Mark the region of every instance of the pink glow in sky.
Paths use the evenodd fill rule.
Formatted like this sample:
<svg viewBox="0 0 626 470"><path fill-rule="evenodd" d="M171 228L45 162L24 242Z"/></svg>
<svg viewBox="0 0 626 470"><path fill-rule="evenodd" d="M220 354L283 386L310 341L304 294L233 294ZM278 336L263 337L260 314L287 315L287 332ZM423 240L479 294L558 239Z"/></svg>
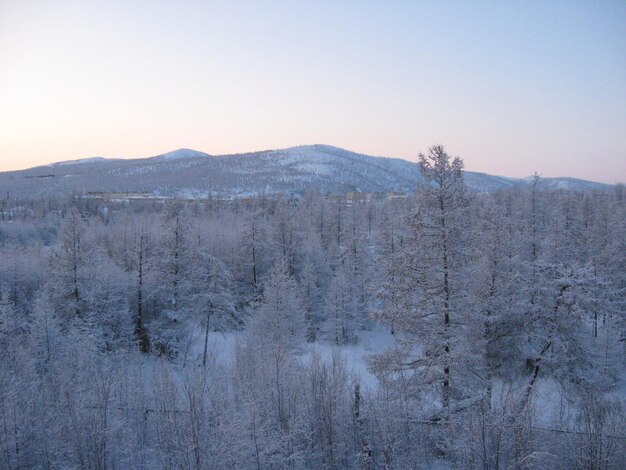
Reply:
<svg viewBox="0 0 626 470"><path fill-rule="evenodd" d="M55 161L96 156L117 157L146 157L185 146L215 155L315 143L328 144L367 154L415 159L418 153L434 143L443 143L451 153L463 157L468 170L520 177L537 171L545 176L569 176L613 183L626 180L626 1L479 2L329 1L76 1L0 1L0 171L24 168Z"/></svg>

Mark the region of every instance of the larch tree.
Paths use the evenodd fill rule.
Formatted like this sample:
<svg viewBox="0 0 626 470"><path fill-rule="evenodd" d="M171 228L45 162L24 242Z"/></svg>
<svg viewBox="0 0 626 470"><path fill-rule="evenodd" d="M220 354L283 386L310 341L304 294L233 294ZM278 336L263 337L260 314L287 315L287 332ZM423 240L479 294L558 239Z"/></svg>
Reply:
<svg viewBox="0 0 626 470"><path fill-rule="evenodd" d="M134 334L135 340L140 350L146 354L150 348L150 340L148 331L145 324L145 305L144 300L145 278L146 261L145 257L146 253L146 235L142 224L135 236L135 249L136 267L135 271L136 279L136 305Z"/></svg>
<svg viewBox="0 0 626 470"><path fill-rule="evenodd" d="M463 332L467 330L468 311L462 304L467 286L462 272L465 237L464 230L464 211L467 199L463 178L463 163L461 158L451 158L442 146L437 145L430 148L427 154L419 154L419 168L424 181L419 189L414 208L410 213L408 223L409 239L406 246L405 262L411 274L413 288L410 312L399 325L405 344L419 345L418 352L414 346L404 348L404 357L396 360L396 364L391 366L398 370L413 370L418 389L435 385L438 389L444 418L449 416L452 393L452 365L467 359L467 344L463 344ZM460 388L456 387L457 395L461 396Z"/></svg>
<svg viewBox="0 0 626 470"><path fill-rule="evenodd" d="M452 350L453 345L458 339L454 326L462 323L455 315L461 313L459 284L461 280L458 271L461 266L458 260L460 253L458 242L463 220L462 212L466 204L466 196L463 178L463 160L450 157L443 146L437 145L430 148L427 154L419 154L419 169L426 183L421 189L419 201L422 210L418 211L413 220L418 239L420 243L419 260L416 267L423 275L420 280L424 287L421 291L418 310L419 314L428 322L433 318L438 325L434 330L436 340L430 352L435 356L439 356L442 369L442 401L444 413L448 413L451 396L451 368L453 355Z"/></svg>
<svg viewBox="0 0 626 470"><path fill-rule="evenodd" d="M194 257L196 261L194 270L191 275L193 287L191 294L191 308L196 312L196 316L201 318L204 323L204 331L203 366L206 366L207 362L209 331L225 331L239 328L243 324L243 320L236 311L234 297L231 289L232 279L230 272L220 260L201 250L196 250Z"/></svg>
<svg viewBox="0 0 626 470"><path fill-rule="evenodd" d="M395 335L397 326L402 324L410 310L410 294L412 290L410 273L404 261L405 255L404 243L406 238L403 225L399 220L393 206L388 205L383 212L380 233L376 241L375 264L376 268L370 278L370 290L375 301L372 307L372 315L375 320L389 325L391 334Z"/></svg>
<svg viewBox="0 0 626 470"><path fill-rule="evenodd" d="M275 410L276 421L285 427L291 412L288 401L288 384L286 378L294 363L294 353L300 349L306 338L305 310L302 304L297 283L290 273L287 261L280 256L267 275L264 285L263 299L254 318L249 322L247 334L247 354L251 361L255 361L259 370L257 374L264 378L266 385L272 391L271 408Z"/></svg>
<svg viewBox="0 0 626 470"><path fill-rule="evenodd" d="M352 304L352 297L348 285L348 281L342 265L338 265L334 273L327 294L324 311L325 320L324 331L327 339L337 345L345 344L353 342L355 333L354 328L355 319Z"/></svg>
<svg viewBox="0 0 626 470"><path fill-rule="evenodd" d="M294 277L290 274L287 261L280 256L268 273L263 288L263 300L259 307L258 311L250 326L256 338L263 339L263 343L270 343L270 348L280 350L279 354L283 354L298 347L305 338L306 325L305 320L305 313L300 296L300 290Z"/></svg>
<svg viewBox="0 0 626 470"><path fill-rule="evenodd" d="M88 275L89 261L88 256L89 248L84 238L84 223L78 210L72 207L69 211L60 228L58 245L51 253L49 261L48 292L58 314L66 319L83 317L86 309L85 289L88 281Z"/></svg>
<svg viewBox="0 0 626 470"><path fill-rule="evenodd" d="M189 318L190 292L190 250L189 229L190 223L187 210L179 201L166 205L162 218L161 231L158 244L155 248L150 269L151 281L150 295L157 307L155 318L151 323L150 333L152 345L162 354L168 356L177 355L180 344L182 331L181 329Z"/></svg>

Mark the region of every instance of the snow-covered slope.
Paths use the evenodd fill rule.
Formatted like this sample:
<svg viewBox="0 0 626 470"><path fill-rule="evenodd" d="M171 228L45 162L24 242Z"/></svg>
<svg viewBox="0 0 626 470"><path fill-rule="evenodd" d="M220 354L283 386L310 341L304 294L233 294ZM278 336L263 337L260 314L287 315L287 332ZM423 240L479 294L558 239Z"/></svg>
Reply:
<svg viewBox="0 0 626 470"><path fill-rule="evenodd" d="M304 146L234 155L214 156L188 149L180 149L150 158L138 159L88 159L66 162L19 171L0 173L0 188L17 196L34 197L66 196L70 194L93 192L146 192L163 195L183 195L187 197L238 197L257 194L300 194L312 190L325 194L351 191L372 192L413 192L421 180L416 163L400 159L373 157L326 145ZM475 191L487 192L526 183L522 180L466 171L466 184ZM607 185L568 178L543 179L545 185L557 188L601 188Z"/></svg>
<svg viewBox="0 0 626 470"><path fill-rule="evenodd" d="M104 161L109 160L109 159L101 157L90 157L92 158L88 158L72 160L63 161L52 164L53 165L60 166L67 165L84 164L100 162Z"/></svg>
<svg viewBox="0 0 626 470"><path fill-rule="evenodd" d="M182 148L184 149L180 149L165 153L154 158L167 159L171 159L169 160L176 159L192 158L205 157L211 157L208 154L190 149L186 149Z"/></svg>

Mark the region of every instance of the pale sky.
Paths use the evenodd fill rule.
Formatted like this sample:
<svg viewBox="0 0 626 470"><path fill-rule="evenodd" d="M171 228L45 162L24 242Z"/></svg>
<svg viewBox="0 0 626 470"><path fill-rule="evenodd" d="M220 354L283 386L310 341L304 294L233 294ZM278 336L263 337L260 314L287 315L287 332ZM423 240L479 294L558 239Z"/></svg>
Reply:
<svg viewBox="0 0 626 470"><path fill-rule="evenodd" d="M0 171L23 168L56 161L97 156L114 157L146 157L185 147L217 155L317 143L330 144L366 154L416 159L419 152L436 143L445 145L451 154L463 157L468 170L520 177L539 171L544 177L567 176L607 182L626 181L626 1L586 1L276 1L61 1L0 0Z"/></svg>

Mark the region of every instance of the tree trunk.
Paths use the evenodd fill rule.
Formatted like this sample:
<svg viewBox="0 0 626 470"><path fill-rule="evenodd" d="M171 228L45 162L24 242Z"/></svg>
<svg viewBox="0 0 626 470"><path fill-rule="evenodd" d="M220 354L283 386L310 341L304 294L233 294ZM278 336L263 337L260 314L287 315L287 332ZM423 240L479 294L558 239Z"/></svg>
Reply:
<svg viewBox="0 0 626 470"><path fill-rule="evenodd" d="M204 346L203 357L203 361L202 363L204 368L206 366L207 358L208 342L209 330L210 326L211 308L209 307L207 314L207 318L205 332Z"/></svg>

